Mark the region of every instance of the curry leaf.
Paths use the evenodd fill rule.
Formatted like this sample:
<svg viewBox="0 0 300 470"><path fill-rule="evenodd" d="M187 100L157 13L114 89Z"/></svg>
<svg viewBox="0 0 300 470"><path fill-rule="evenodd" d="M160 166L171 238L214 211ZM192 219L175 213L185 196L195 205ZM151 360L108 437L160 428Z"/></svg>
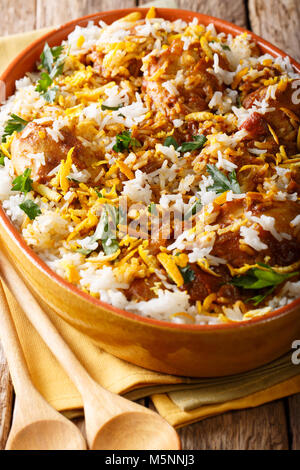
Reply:
<svg viewBox="0 0 300 470"><path fill-rule="evenodd" d="M250 268L244 275L240 275L233 278L231 282L234 286L249 290L263 289L269 287L268 291L266 293L258 295L249 299L249 300L253 301L256 306L263 301L265 297L272 293L276 287L284 282L288 279L299 274L299 272L287 273L278 273L269 266L264 264L260 264L259 267Z"/></svg>

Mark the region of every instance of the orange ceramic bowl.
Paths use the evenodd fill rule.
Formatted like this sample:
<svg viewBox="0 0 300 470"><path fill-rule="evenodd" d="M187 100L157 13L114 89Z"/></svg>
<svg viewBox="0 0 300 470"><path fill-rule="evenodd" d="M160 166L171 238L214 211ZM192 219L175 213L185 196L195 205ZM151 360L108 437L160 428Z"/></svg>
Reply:
<svg viewBox="0 0 300 470"><path fill-rule="evenodd" d="M47 267L45 263L28 247L0 207L0 236L3 247L28 285L36 295L46 310L51 308L65 320L85 334L106 351L120 358L143 367L166 373L187 376L222 376L250 370L273 360L289 350L293 341L300 338L300 298L287 306L270 313L262 318L256 318L247 322L215 325L179 325L146 318L120 310L91 297L64 280ZM33 70L46 41L52 46L60 44L77 25L84 26L92 20L111 23L136 9L127 9L98 13L70 22L37 40L24 50L10 65L1 77L5 84L7 97L13 94L16 80L24 76L26 72ZM196 16L203 25L214 23L218 31L238 35L246 30L227 22L208 16L184 10L157 8L157 15L170 20L182 19L189 21ZM283 52L250 32L263 52L267 52L275 56L286 56ZM300 65L291 60L296 70L300 73ZM148 9L140 9L145 15Z"/></svg>

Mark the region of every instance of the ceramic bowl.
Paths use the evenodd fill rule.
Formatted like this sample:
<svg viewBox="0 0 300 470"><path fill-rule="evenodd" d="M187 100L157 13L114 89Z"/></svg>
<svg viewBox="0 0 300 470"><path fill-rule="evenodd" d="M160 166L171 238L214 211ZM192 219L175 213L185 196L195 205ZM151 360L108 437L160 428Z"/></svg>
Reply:
<svg viewBox="0 0 300 470"><path fill-rule="evenodd" d="M241 372L252 369L269 362L290 350L293 340L300 339L300 299L261 318L255 318L247 322L215 325L179 325L141 317L110 306L84 293L55 274L27 245L0 207L0 235L2 246L25 281L39 299L45 309L51 308L65 320L92 339L96 344L113 355L140 366L165 373L187 376L222 376ZM45 35L25 49L9 66L0 78L5 82L7 98L14 93L15 81L24 76L26 72L33 70L46 41L52 46L60 44L77 25L84 26L90 21L103 21L110 23L137 9L127 9L99 13L78 19L64 25ZM238 35L246 30L222 20L185 10L157 8L157 15L170 20L181 19L190 21L196 16L203 25L214 23L218 31ZM287 56L283 52L250 32L263 52L276 56ZM291 60L297 71L300 72L300 65ZM140 9L145 15L148 9Z"/></svg>

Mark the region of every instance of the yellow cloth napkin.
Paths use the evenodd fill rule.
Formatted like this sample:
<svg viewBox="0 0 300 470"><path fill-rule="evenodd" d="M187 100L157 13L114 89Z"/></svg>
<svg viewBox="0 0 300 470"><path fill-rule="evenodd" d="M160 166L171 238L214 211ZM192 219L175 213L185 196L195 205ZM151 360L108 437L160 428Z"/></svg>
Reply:
<svg viewBox="0 0 300 470"><path fill-rule="evenodd" d="M146 396L151 396L159 413L175 426L181 426L233 409L252 407L292 394L300 392L300 376L293 377L297 372L290 365L286 358L251 373L223 379L192 379L161 374L135 366L112 356L95 346L89 339L67 324L48 308L48 314L51 320L93 378L102 385L113 392L123 394L134 400ZM57 409L64 412L83 409L81 397L71 381L27 319L22 310L10 292L5 289L11 311L18 333L33 382L49 403ZM0 38L0 73L4 70L15 55L34 40L53 28L47 28L42 30ZM174 2L162 1L156 6L177 6ZM169 392L169 395L161 393Z"/></svg>

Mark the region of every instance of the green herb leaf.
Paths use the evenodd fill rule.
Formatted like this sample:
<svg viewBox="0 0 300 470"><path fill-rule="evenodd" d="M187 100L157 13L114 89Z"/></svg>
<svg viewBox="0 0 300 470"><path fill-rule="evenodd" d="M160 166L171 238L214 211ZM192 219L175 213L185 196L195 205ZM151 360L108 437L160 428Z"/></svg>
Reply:
<svg viewBox="0 0 300 470"><path fill-rule="evenodd" d="M165 140L163 145L168 147L173 146L175 150L179 147L179 145L176 140L173 136L168 136Z"/></svg>
<svg viewBox="0 0 300 470"><path fill-rule="evenodd" d="M155 203L151 203L148 207L148 212L154 215L158 215L158 211L157 210L156 205Z"/></svg>
<svg viewBox="0 0 300 470"><path fill-rule="evenodd" d="M47 72L43 72L42 71L40 80L37 82L36 91L38 91L40 93L44 93L48 90L49 86L53 83L53 81Z"/></svg>
<svg viewBox="0 0 300 470"><path fill-rule="evenodd" d="M5 158L5 156L0 150L0 165L3 166L5 165L5 160L4 162Z"/></svg>
<svg viewBox="0 0 300 470"><path fill-rule="evenodd" d="M50 75L51 72L52 74L54 64L55 64L60 57L63 50L63 46L59 46L51 48L49 47L48 43L45 43L44 49L40 57L41 61L41 66L40 64L39 69L46 69Z"/></svg>
<svg viewBox="0 0 300 470"><path fill-rule="evenodd" d="M15 131L19 133L20 132L25 128L28 123L27 121L12 113L10 118L7 122L4 129L4 133L2 137L2 142L6 142L8 136L12 135Z"/></svg>
<svg viewBox="0 0 300 470"><path fill-rule="evenodd" d="M184 220L188 220L197 213L201 210L202 206L201 200L198 199L193 205L186 213L184 216Z"/></svg>
<svg viewBox="0 0 300 470"><path fill-rule="evenodd" d="M237 194L241 194L241 190L237 178L235 170L228 174L227 178L215 165L207 164L207 170L214 180L214 184L207 189L214 191L218 194L231 190Z"/></svg>
<svg viewBox="0 0 300 470"><path fill-rule="evenodd" d="M273 287L269 289L263 294L257 295L253 297L248 299L248 302L253 302L254 305L257 306L267 297L273 292L276 286Z"/></svg>
<svg viewBox="0 0 300 470"><path fill-rule="evenodd" d="M195 281L194 280L196 276L194 271L188 264L186 267L182 268L183 267L178 267L178 268L181 273L184 280L184 284L187 284L193 281Z"/></svg>
<svg viewBox="0 0 300 470"><path fill-rule="evenodd" d="M117 228L119 221L119 212L114 206L106 205L102 215L101 220L103 218L102 222L101 233L101 237L102 246L104 253L108 256L115 253L119 248L119 243L115 237L115 232ZM111 221L112 223L112 228L111 225Z"/></svg>
<svg viewBox="0 0 300 470"><path fill-rule="evenodd" d="M240 95L238 95L236 101L237 107L240 108L242 107L242 104Z"/></svg>
<svg viewBox="0 0 300 470"><path fill-rule="evenodd" d="M64 57L60 57L55 63L55 64L50 74L50 77L53 79L62 74L63 73L64 63Z"/></svg>
<svg viewBox="0 0 300 470"><path fill-rule="evenodd" d="M101 107L102 110L110 110L115 111L121 109L123 107L125 106L122 104L119 105L114 107L110 106L109 106L102 104Z"/></svg>
<svg viewBox="0 0 300 470"><path fill-rule="evenodd" d="M40 57L41 59L41 64L39 67L40 70L47 70L43 72L42 71L40 79L37 84L36 91L42 94L45 100L51 103L53 103L57 95L58 88L54 87L50 90L48 90L52 84L55 77L63 73L64 61L65 58L61 55L63 50L63 46L59 46L50 48L47 42Z"/></svg>
<svg viewBox="0 0 300 470"><path fill-rule="evenodd" d="M37 216L41 214L41 211L38 205L31 200L27 199L29 200L24 201L19 207L24 211L29 218L30 220L34 220Z"/></svg>
<svg viewBox="0 0 300 470"><path fill-rule="evenodd" d="M263 289L269 287L268 291L263 294L256 295L248 300L254 302L254 305L257 305L263 301L267 296L271 294L276 287L290 278L299 274L299 272L288 273L286 274L278 273L269 266L264 264L260 264L261 267L250 268L244 275L240 275L233 278L231 282L234 286L249 290Z"/></svg>
<svg viewBox="0 0 300 470"><path fill-rule="evenodd" d="M206 142L207 142L207 138L203 135L195 135L197 136L193 136L193 141L191 142L184 142L177 150L183 153L189 152L194 150L198 150L202 149Z"/></svg>
<svg viewBox="0 0 300 470"><path fill-rule="evenodd" d="M57 96L57 94L59 90L59 88L55 86L49 89L44 94L43 92L42 96L47 102L52 103L54 102Z"/></svg>
<svg viewBox="0 0 300 470"><path fill-rule="evenodd" d="M113 148L114 151L118 152L122 152L131 148L135 148L141 146L140 142L136 139L131 137L131 131L125 131L116 136L116 143Z"/></svg>
<svg viewBox="0 0 300 470"><path fill-rule="evenodd" d="M115 239L109 239L105 240L102 240L102 245L105 255L109 256L113 254L118 251L119 247L119 242Z"/></svg>
<svg viewBox="0 0 300 470"><path fill-rule="evenodd" d="M228 45L224 44L221 43L221 46L223 50L226 50L231 51L230 47Z"/></svg>
<svg viewBox="0 0 300 470"><path fill-rule="evenodd" d="M32 187L32 183L33 181L30 177L31 173L31 169L27 168L22 175L20 175L14 179L13 184L12 191L19 191L25 194L26 194L31 191Z"/></svg>

